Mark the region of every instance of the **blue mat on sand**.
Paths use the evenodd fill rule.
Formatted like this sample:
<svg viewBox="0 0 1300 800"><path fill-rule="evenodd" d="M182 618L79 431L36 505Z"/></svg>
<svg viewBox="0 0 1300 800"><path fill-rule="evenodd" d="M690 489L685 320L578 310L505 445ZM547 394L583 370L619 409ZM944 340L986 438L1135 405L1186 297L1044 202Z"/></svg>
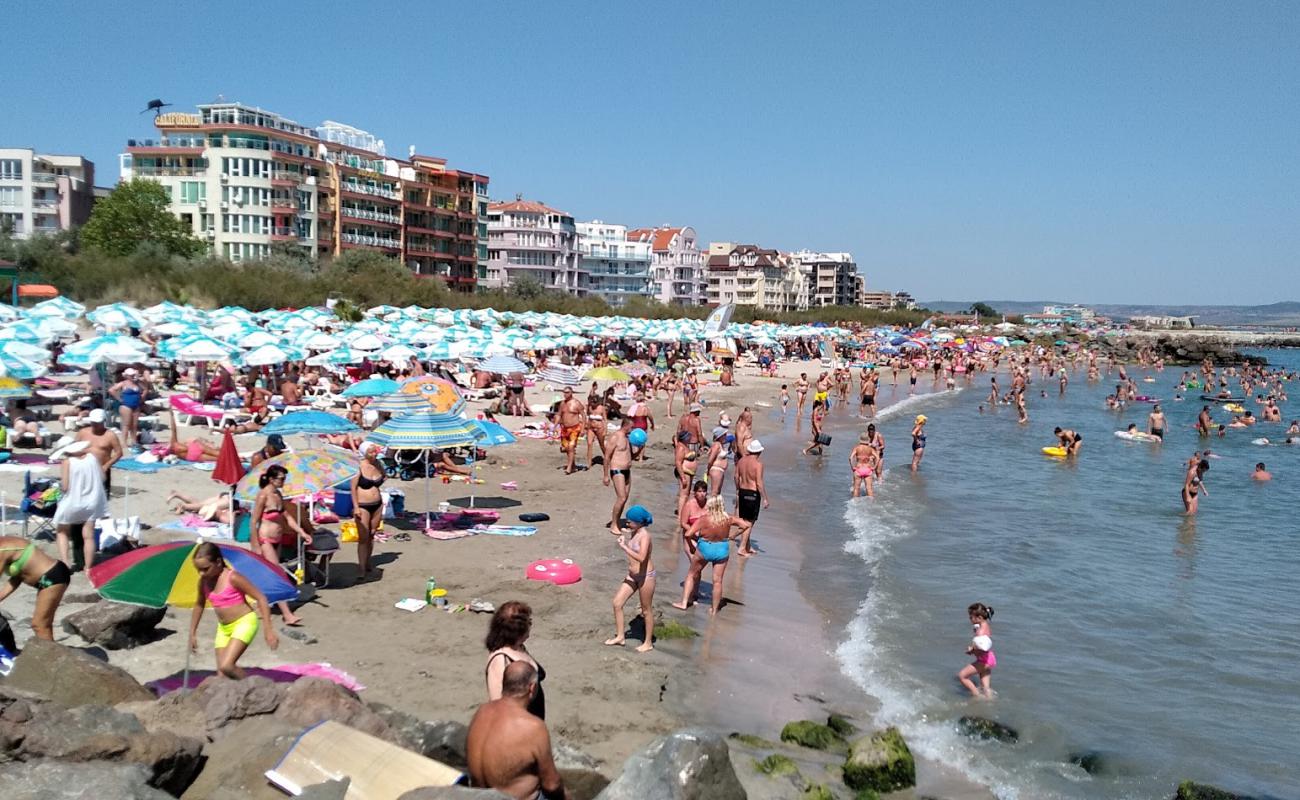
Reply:
<svg viewBox="0 0 1300 800"><path fill-rule="evenodd" d="M161 462L149 463L143 463L133 459L122 459L114 464L112 468L129 472L146 473L154 473L175 465Z"/></svg>

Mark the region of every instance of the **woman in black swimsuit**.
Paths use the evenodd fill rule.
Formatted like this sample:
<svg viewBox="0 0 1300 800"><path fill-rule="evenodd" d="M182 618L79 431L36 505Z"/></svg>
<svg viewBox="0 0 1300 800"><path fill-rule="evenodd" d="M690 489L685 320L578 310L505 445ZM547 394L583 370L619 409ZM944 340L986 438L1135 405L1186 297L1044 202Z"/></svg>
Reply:
<svg viewBox="0 0 1300 800"><path fill-rule="evenodd" d="M506 666L515 661L525 661L537 669L537 692L527 706L529 712L541 719L545 719L545 697L542 685L546 676L545 670L526 649L525 644L531 631L531 609L527 604L517 601L508 601L498 608L491 621L485 644L490 653L485 669L488 699L495 700L502 696L502 680Z"/></svg>
<svg viewBox="0 0 1300 800"><path fill-rule="evenodd" d="M367 580L371 574L371 560L374 538L382 521L382 509L383 501L380 489L386 478L384 470L378 459L380 448L373 443L363 443L361 450L362 458L358 474L352 479L351 490L354 508L354 520L356 525L359 580Z"/></svg>

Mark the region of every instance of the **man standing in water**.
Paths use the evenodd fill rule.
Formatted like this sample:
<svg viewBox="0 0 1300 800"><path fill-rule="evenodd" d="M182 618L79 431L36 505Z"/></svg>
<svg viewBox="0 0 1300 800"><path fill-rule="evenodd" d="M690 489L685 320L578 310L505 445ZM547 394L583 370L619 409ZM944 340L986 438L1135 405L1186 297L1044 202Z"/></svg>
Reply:
<svg viewBox="0 0 1300 800"><path fill-rule="evenodd" d="M89 442L89 451L99 464L102 471L103 484L106 496L111 494L111 468L123 455L122 445L116 433L108 430L105 425L105 412L101 409L94 409L86 416L90 424L78 432L76 440Z"/></svg>
<svg viewBox="0 0 1300 800"><path fill-rule="evenodd" d="M566 456L565 474L572 474L576 468L575 462L577 445L583 431L585 410L583 404L575 398L571 387L565 387L563 391L563 398L558 409L558 422L560 426L560 440L561 448Z"/></svg>
<svg viewBox="0 0 1300 800"><path fill-rule="evenodd" d="M1157 437L1163 442L1164 434L1166 426L1166 421L1160 404L1155 404L1152 411L1149 415L1149 433Z"/></svg>
<svg viewBox="0 0 1300 800"><path fill-rule="evenodd" d="M746 557L757 553L750 545L750 535L762 509L770 506L764 482L764 469L760 458L764 448L759 440L754 439L749 442L744 453L736 462L734 479L738 494L737 507L737 516L750 523L750 528L744 532L737 554Z"/></svg>
<svg viewBox="0 0 1300 800"><path fill-rule="evenodd" d="M624 532L621 526L622 514L630 495L632 453L628 435L632 429L632 420L625 415L618 430L607 435L605 443L603 484L607 486L613 485L615 496L609 528L612 533L620 535Z"/></svg>
<svg viewBox="0 0 1300 800"><path fill-rule="evenodd" d="M1202 407L1196 423L1196 427L1200 435L1209 437L1213 423L1208 405Z"/></svg>

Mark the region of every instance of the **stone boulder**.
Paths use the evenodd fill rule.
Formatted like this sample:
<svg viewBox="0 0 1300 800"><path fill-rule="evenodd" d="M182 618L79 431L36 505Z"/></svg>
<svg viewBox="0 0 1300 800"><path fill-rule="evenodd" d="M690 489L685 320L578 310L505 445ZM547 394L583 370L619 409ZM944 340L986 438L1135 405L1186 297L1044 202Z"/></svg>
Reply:
<svg viewBox="0 0 1300 800"><path fill-rule="evenodd" d="M1250 800L1244 797L1216 787L1204 784L1200 784L1190 781L1184 781L1177 788L1174 800Z"/></svg>
<svg viewBox="0 0 1300 800"><path fill-rule="evenodd" d="M3 778L3 794L6 800L82 800L88 796L104 800L172 800L172 795L148 785L149 773L142 765L106 762L74 763L54 761L34 761L6 771Z"/></svg>
<svg viewBox="0 0 1300 800"><path fill-rule="evenodd" d="M426 721L381 703L368 703L369 708L388 725L392 733L392 741L407 749L464 772L467 768L466 743L468 730L466 725L453 721Z"/></svg>
<svg viewBox="0 0 1300 800"><path fill-rule="evenodd" d="M206 751L207 760L201 773L181 796L182 800L284 800L284 793L268 783L264 773L275 766L294 743L303 730L269 714L235 722L227 735L207 746Z"/></svg>
<svg viewBox="0 0 1300 800"><path fill-rule="evenodd" d="M790 743L816 750L839 750L843 752L847 750L846 743L836 731L828 725L808 720L789 722L783 727L780 736L781 741Z"/></svg>
<svg viewBox="0 0 1300 800"><path fill-rule="evenodd" d="M125 649L153 641L156 636L156 628L166 614L166 608L154 608L110 602L99 602L65 617L62 624L63 631L79 636L87 642L100 645L109 650Z"/></svg>
<svg viewBox="0 0 1300 800"><path fill-rule="evenodd" d="M154 699L154 694L140 684L126 671L92 657L81 651L48 641L34 638L29 640L22 654L15 660L13 670L2 682L7 687L29 692L65 706L90 705L115 705L121 702Z"/></svg>
<svg viewBox="0 0 1300 800"><path fill-rule="evenodd" d="M288 685L275 712L276 717L300 728L309 727L325 720L332 720L385 740L398 743L398 737L383 718L361 701L355 693L330 681L319 678L302 678Z"/></svg>
<svg viewBox="0 0 1300 800"><path fill-rule="evenodd" d="M151 733L131 714L102 706L80 706L69 709L56 704L43 703L31 709L29 719L19 724L21 741L13 755L17 760L28 761L50 759L68 762L112 761L139 764L147 770L149 784L176 794L188 786L200 767L203 742L168 732ZM5 712L12 710L15 704L11 704Z"/></svg>
<svg viewBox="0 0 1300 800"><path fill-rule="evenodd" d="M851 745L850 754L843 766L843 780L848 787L859 792L869 790L885 793L913 787L916 781L915 761L909 749L898 729L891 727L882 732L855 740Z"/></svg>
<svg viewBox="0 0 1300 800"><path fill-rule="evenodd" d="M287 691L287 687L262 676L250 676L242 680L233 680L220 676L213 676L203 681L187 700L178 699L177 704L196 704L203 709L206 730L210 739L217 739L233 723L243 719L273 713L279 708Z"/></svg>
<svg viewBox="0 0 1300 800"><path fill-rule="evenodd" d="M1018 742L1019 735L1015 729L991 719L974 716L962 716L958 721L958 730L963 734L970 737L1012 744Z"/></svg>
<svg viewBox="0 0 1300 800"><path fill-rule="evenodd" d="M746 794L732 766L726 741L719 733L692 728L678 731L656 739L642 751L628 758L621 774L597 796L597 800L745 800Z"/></svg>
<svg viewBox="0 0 1300 800"><path fill-rule="evenodd" d="M207 724L204 708L193 698L193 692L172 692L154 701L136 701L117 704L116 709L134 715L149 732L165 731L184 736L202 736L206 730Z"/></svg>
<svg viewBox="0 0 1300 800"><path fill-rule="evenodd" d="M448 787L424 787L406 792L400 796L397 800L512 800L511 796L492 789L479 789L457 786Z"/></svg>

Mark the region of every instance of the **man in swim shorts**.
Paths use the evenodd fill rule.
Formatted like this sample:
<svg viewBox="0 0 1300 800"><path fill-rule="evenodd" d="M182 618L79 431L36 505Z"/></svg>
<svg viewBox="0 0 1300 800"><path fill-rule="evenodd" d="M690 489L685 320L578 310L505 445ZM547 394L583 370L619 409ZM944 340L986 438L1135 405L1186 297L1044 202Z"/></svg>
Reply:
<svg viewBox="0 0 1300 800"><path fill-rule="evenodd" d="M754 439L749 442L745 452L736 462L734 478L738 494L736 515L751 524L750 529L744 532L738 551L740 556L748 556L757 553L750 545L750 535L762 509L770 506L764 484L764 474L761 456L764 448L759 440Z"/></svg>
<svg viewBox="0 0 1300 800"><path fill-rule="evenodd" d="M1149 415L1149 433L1157 437L1163 441L1166 424L1166 420L1161 408L1160 404L1155 404L1152 411Z"/></svg>
<svg viewBox="0 0 1300 800"><path fill-rule="evenodd" d="M558 410L558 422L561 428L560 441L561 448L566 457L565 474L572 474L576 468L575 462L577 445L582 435L585 416L585 410L582 403L575 398L571 387L565 387L563 391L563 397Z"/></svg>

